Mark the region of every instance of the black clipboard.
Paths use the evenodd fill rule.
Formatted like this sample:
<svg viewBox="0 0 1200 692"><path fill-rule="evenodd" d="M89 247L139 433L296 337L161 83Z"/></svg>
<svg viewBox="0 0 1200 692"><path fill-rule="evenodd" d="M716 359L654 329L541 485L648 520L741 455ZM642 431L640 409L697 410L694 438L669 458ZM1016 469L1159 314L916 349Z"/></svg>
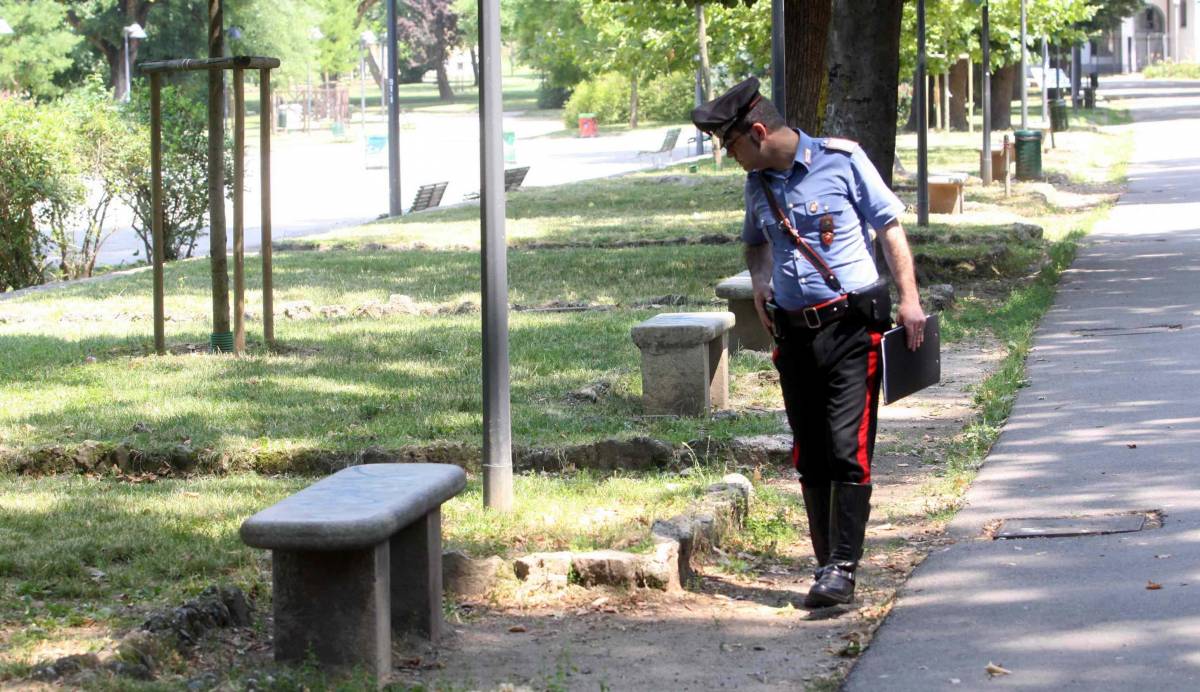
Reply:
<svg viewBox="0 0 1200 692"><path fill-rule="evenodd" d="M940 336L938 314L927 316L922 344L915 352L907 348L905 327L901 326L885 332L882 339L883 387L883 403L887 405L940 381Z"/></svg>

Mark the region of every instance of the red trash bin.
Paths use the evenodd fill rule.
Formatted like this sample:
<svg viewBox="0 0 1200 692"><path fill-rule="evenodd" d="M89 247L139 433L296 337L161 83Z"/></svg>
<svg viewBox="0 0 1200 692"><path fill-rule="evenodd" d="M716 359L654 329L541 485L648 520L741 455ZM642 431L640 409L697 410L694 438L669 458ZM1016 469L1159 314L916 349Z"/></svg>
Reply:
<svg viewBox="0 0 1200 692"><path fill-rule="evenodd" d="M594 113L581 113L578 118L579 137L583 138L588 137L593 137L597 136L597 121Z"/></svg>

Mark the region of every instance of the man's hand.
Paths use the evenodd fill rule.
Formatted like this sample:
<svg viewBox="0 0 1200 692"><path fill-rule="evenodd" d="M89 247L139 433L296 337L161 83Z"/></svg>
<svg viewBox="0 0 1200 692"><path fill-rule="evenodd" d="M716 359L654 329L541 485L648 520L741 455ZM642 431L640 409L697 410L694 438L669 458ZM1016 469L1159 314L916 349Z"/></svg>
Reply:
<svg viewBox="0 0 1200 692"><path fill-rule="evenodd" d="M760 320L766 330L770 334L774 334L773 323L765 307L766 302L772 298L773 294L769 286L761 290L757 286L754 291L754 304Z"/></svg>
<svg viewBox="0 0 1200 692"><path fill-rule="evenodd" d="M923 343L923 334L926 317L920 305L912 256L904 231L898 220L893 220L881 230L881 244L898 290L900 301L898 312L899 323L905 327L907 345L910 350L916 350Z"/></svg>
<svg viewBox="0 0 1200 692"><path fill-rule="evenodd" d="M913 300L908 302L902 301L898 310L898 321L906 329L906 341L909 349L915 351L920 347L924 339L924 329L926 317L918 301Z"/></svg>

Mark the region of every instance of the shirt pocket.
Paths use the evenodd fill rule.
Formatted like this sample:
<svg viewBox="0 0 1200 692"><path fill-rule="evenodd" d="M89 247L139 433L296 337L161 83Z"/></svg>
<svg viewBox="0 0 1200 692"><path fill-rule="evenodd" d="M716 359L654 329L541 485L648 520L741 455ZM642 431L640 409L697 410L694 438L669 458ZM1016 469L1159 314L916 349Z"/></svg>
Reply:
<svg viewBox="0 0 1200 692"><path fill-rule="evenodd" d="M798 230L805 235L819 234L821 230L821 219L828 216L833 220L833 232L837 233L855 227L858 222L857 216L850 202L844 195L836 194L829 194L797 201L793 211Z"/></svg>

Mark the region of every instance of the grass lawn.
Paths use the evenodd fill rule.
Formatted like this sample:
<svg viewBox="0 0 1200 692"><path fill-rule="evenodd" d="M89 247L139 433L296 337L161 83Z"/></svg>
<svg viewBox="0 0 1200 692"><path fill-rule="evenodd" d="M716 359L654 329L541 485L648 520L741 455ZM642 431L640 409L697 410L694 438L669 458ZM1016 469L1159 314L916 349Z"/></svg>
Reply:
<svg viewBox="0 0 1200 692"><path fill-rule="evenodd" d="M313 481L291 471L307 456L440 443L478 446L481 433L479 278L477 207L463 206L389 220L316 238L311 249L276 254L276 304L308 319L276 318L279 352L267 352L256 339L261 322L250 319L251 351L244 359L188 353L188 346L208 341L208 262L199 259L167 267L168 342L179 354L153 357L148 272L0 301L0 462L30 461L46 446L124 445L137 454L166 454L183 445L213 465L185 478L97 473L25 477L0 468L0 683L19 684L36 661L102 648L123 630L140 623L148 610L177 604L213 582L239 584L267 607L270 581L266 554L241 545L236 527L251 514ZM786 431L779 417L759 412L782 407L766 358L742 353L731 359L732 416L694 419L641 416L639 359L628 328L659 311L723 309L712 294L715 282L742 269L739 245L694 243L704 235L735 235L741 219L741 172L704 166L692 175L684 167L513 194L508 207L510 301L528 308L567 300L593 309L571 312L514 310L510 316L514 442L540 447L644 434L673 443ZM1007 346L1006 364L978 390L979 421L950 441L944 484L959 494L1005 418L1023 376L1023 360L1034 326L1052 299L1058 272L1071 258L1075 240L1101 216L1123 173L1131 142L1120 130L1102 128L1113 116L1097 111L1072 115L1091 126L1058 135L1058 149L1045 155L1048 183L1017 183L1008 198L1001 187L968 186L966 214L935 217L914 250L951 268L941 277L955 284L960 300L942 316L944 341L988 334ZM649 521L676 513L725 470L721 461L700 457L693 473L527 473L516 476L517 510L503 517L481 510L480 477L472 472L467 492L445 505L446 543L476 555L606 547L644 549ZM738 547L763 554L803 538L802 510L795 495L762 488ZM931 136L939 166L969 171L977 158L964 135ZM416 314L354 315L355 309L386 303L395 294L410 296ZM1044 226L1043 242L994 239L1016 220ZM594 382L608 385L598 402L581 403L569 393ZM259 310L258 276L251 260L247 306ZM999 243L1007 245L1005 260L982 260ZM689 244L621 246L684 237ZM900 156L908 156L908 138L900 138Z"/></svg>

